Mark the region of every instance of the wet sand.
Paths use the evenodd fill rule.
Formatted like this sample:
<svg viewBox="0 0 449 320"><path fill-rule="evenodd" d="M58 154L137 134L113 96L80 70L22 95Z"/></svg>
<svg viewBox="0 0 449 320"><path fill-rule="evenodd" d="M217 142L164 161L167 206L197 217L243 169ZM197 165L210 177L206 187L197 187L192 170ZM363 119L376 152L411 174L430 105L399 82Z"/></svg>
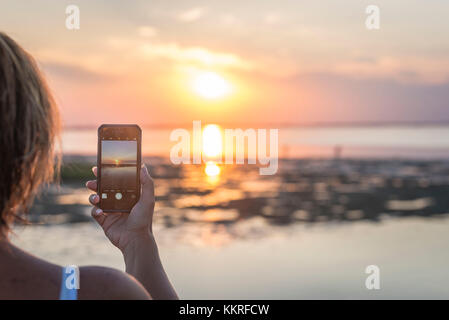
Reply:
<svg viewBox="0 0 449 320"><path fill-rule="evenodd" d="M430 217L446 214L449 210L449 161L436 161L321 159L281 160L278 173L273 176L259 176L258 167L253 165L231 165L221 166L221 173L214 177L207 176L204 171L204 166L196 165L176 166L169 163L167 159L159 158L144 159L155 181L157 202L155 220L168 228L181 224L203 222L226 225L232 224L254 217L260 217L270 224L277 225L286 225L298 223L361 221L379 222L384 216L403 217L411 216ZM94 178L89 169L95 161L88 157L67 157L62 172L62 182L60 186L50 186L36 202L31 211L31 221L39 223L59 223L82 222L89 220L88 190L84 186L84 181Z"/></svg>
<svg viewBox="0 0 449 320"><path fill-rule="evenodd" d="M257 167L249 166L222 167L219 177L207 177L202 166L175 167L162 158L147 158L146 162L156 182L157 205L155 215L155 233L167 271L182 297L195 299L230 298L306 299L311 298L337 299L449 298L447 271L449 267L449 232L449 161L438 161L321 159L281 160L278 174L272 177L260 176ZM65 158L60 189L52 185L36 203L30 217L35 226L17 226L14 241L34 253L61 264L99 264L124 269L120 253L105 239L103 233L90 219L84 180L92 178L89 167L96 161L88 157ZM372 291L365 289L365 267L372 264L378 265L381 273L381 290Z"/></svg>

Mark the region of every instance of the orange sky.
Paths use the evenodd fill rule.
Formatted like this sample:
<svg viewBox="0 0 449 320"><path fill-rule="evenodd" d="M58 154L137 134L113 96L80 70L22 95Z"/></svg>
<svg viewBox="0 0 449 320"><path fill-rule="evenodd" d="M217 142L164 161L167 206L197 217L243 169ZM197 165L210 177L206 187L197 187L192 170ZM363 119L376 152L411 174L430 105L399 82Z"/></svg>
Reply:
<svg viewBox="0 0 449 320"><path fill-rule="evenodd" d="M370 31L365 28L365 8L369 3L354 0L317 3L293 1L228 1L224 2L190 1L129 1L125 4L114 1L71 1L80 7L81 30L72 31L65 28L65 8L68 1L21 1L5 0L0 3L1 28L29 50L36 58L47 76L61 109L65 124L69 126L90 125L111 122L137 123L141 125L187 123L193 120L223 123L289 123L379 121L424 121L449 120L449 36L449 3L441 1L376 1L381 10L381 30ZM195 81L204 73L216 75L229 86L226 94L211 100L195 88Z"/></svg>

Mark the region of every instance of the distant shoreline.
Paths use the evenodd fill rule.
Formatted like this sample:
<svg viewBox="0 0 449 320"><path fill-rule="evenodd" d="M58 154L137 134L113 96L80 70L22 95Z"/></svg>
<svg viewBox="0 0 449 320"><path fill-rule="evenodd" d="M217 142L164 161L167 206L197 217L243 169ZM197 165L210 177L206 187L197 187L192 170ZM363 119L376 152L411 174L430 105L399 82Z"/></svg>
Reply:
<svg viewBox="0 0 449 320"><path fill-rule="evenodd" d="M316 122L294 123L231 123L221 122L221 123L210 121L212 122L203 121L203 124L210 124L212 123L217 124L225 128L330 128L341 127L345 128L358 127L409 127L413 126L416 127L449 127L449 120L445 120L443 121L413 121L369 122ZM191 128L192 123L168 123L164 124L147 124L139 125L144 129L163 129L186 128ZM70 125L64 126L64 129L73 130L82 130L97 129L99 125L92 124L87 125Z"/></svg>

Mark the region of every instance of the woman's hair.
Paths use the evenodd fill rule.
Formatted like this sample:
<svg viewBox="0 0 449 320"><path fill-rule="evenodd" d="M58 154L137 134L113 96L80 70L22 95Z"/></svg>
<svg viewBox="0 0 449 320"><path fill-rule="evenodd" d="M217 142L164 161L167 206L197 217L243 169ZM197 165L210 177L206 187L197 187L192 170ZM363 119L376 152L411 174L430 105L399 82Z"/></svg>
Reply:
<svg viewBox="0 0 449 320"><path fill-rule="evenodd" d="M59 136L59 116L57 108L44 80L33 58L13 40L0 31L0 175L0 238L7 236L13 222L17 219L22 220L22 215L27 212L41 184L50 182L59 168L59 154L55 158L54 151L55 143Z"/></svg>

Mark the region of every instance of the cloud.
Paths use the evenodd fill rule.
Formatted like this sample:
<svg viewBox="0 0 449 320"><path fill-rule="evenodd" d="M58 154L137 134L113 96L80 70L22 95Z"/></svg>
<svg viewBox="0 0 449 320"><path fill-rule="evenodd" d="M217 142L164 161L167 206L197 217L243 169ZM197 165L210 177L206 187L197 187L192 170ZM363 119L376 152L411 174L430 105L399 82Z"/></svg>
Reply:
<svg viewBox="0 0 449 320"><path fill-rule="evenodd" d="M306 121L375 121L449 121L447 110L449 98L449 82L439 84L423 83L409 83L399 82L394 79L386 78L356 78L352 75L337 74L329 73L305 74L291 77L288 82L294 95L290 101L295 101L299 97L298 92L305 94L308 98L301 108L300 117L311 117Z"/></svg>
<svg viewBox="0 0 449 320"><path fill-rule="evenodd" d="M177 17L178 19L179 20L183 22L191 22L195 21L199 19L205 14L206 10L205 8L201 7L195 7L180 13L179 13Z"/></svg>
<svg viewBox="0 0 449 320"><path fill-rule="evenodd" d="M158 31L157 29L151 26L142 26L138 28L138 32L140 36L145 37L153 37L157 35Z"/></svg>
<svg viewBox="0 0 449 320"><path fill-rule="evenodd" d="M336 74L348 75L357 78L389 78L402 83L422 83L435 84L449 82L449 61L446 59L433 59L410 56L396 57L385 56L374 59L353 59L352 61L337 63L329 69Z"/></svg>
<svg viewBox="0 0 449 320"><path fill-rule="evenodd" d="M171 64L177 67L197 67L229 69L251 71L255 66L252 62L232 52L215 51L199 46L183 46L175 42L165 42L152 38L150 42L147 38L132 37L110 37L100 44L98 50L86 53L81 57L79 53L62 50L41 50L35 53L37 58L52 74L89 80L100 79L100 75L118 77L128 74L138 66L138 70L145 68L167 68ZM168 63L160 64L161 60Z"/></svg>
<svg viewBox="0 0 449 320"><path fill-rule="evenodd" d="M222 24L227 25L234 25L237 21L236 17L234 15L230 14L222 14L220 17Z"/></svg>
<svg viewBox="0 0 449 320"><path fill-rule="evenodd" d="M183 63L193 63L208 66L231 67L242 69L251 69L252 65L240 57L232 53L214 52L201 47L182 47L175 43L168 44L161 43L157 44L143 44L141 47L142 51L147 58L164 58Z"/></svg>
<svg viewBox="0 0 449 320"><path fill-rule="evenodd" d="M104 81L110 78L107 75L92 71L77 65L70 64L66 63L50 62L42 62L41 64L43 68L49 75L63 78L68 80L75 81L91 82L96 81Z"/></svg>
<svg viewBox="0 0 449 320"><path fill-rule="evenodd" d="M308 56L300 57L297 52L285 50L278 50L278 52L270 55L265 55L253 56L251 59L252 70L269 76L274 78L285 79L297 75L319 74L324 73L343 76L357 80L368 79L377 79L390 80L404 84L424 84L422 85L443 84L449 82L449 60L445 57L423 57L411 55L383 56L374 57L372 56L349 56L348 58L335 60L329 59L323 60Z"/></svg>
<svg viewBox="0 0 449 320"><path fill-rule="evenodd" d="M278 13L272 12L270 13L268 13L264 18L265 23L271 25L276 23L280 21L280 15Z"/></svg>

